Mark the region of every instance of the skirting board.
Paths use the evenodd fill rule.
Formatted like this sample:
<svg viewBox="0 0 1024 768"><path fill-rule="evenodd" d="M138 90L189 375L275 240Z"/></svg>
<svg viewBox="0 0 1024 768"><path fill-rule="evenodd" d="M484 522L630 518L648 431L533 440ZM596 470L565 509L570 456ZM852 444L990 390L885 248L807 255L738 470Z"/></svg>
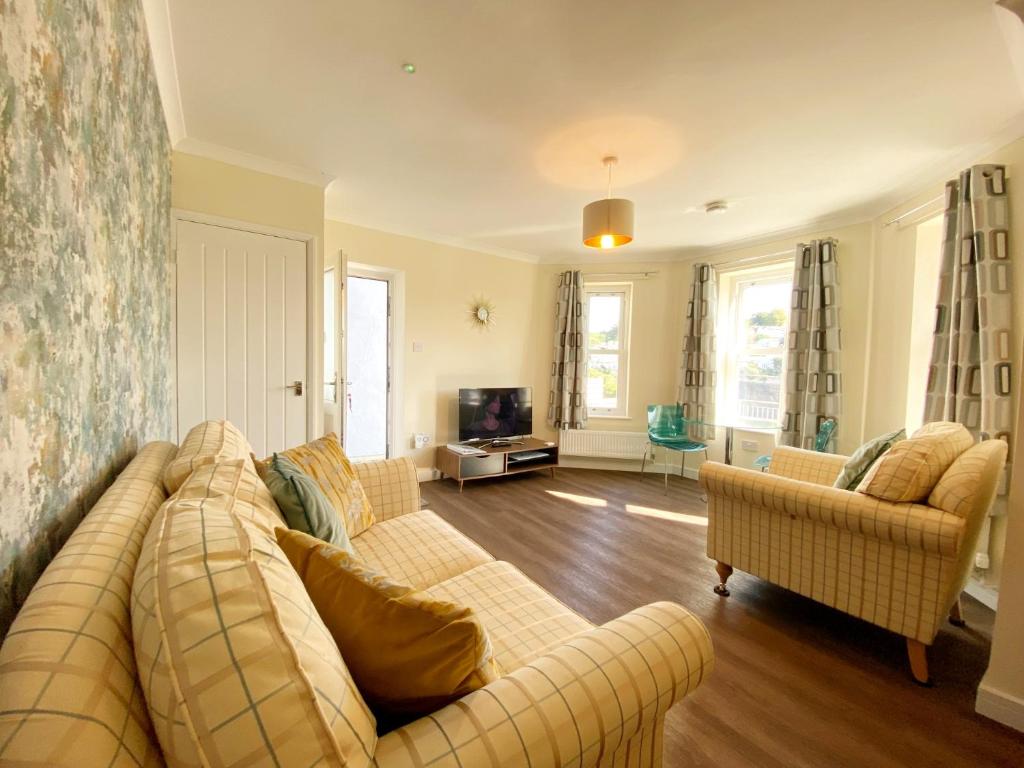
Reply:
<svg viewBox="0 0 1024 768"><path fill-rule="evenodd" d="M994 589L983 584L973 577L968 579L964 588L964 592L984 605L994 611L997 610L998 602L998 590Z"/></svg>
<svg viewBox="0 0 1024 768"><path fill-rule="evenodd" d="M995 689L987 685L983 680L978 689L975 708L978 713L993 720L1020 731L1024 732L1024 699L1012 695Z"/></svg>

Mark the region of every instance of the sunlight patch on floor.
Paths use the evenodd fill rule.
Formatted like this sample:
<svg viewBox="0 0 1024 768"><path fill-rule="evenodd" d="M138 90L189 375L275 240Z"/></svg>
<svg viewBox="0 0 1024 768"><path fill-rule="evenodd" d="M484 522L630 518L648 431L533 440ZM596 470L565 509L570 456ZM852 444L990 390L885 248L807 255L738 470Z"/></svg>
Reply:
<svg viewBox="0 0 1024 768"><path fill-rule="evenodd" d="M546 490L547 493L558 498L573 502L581 505L595 507L607 507L607 501L600 498L552 490Z"/></svg>
<svg viewBox="0 0 1024 768"><path fill-rule="evenodd" d="M639 515L663 519L695 525L704 526L708 526L708 521L706 517L631 504L626 504L625 509L628 513Z"/></svg>

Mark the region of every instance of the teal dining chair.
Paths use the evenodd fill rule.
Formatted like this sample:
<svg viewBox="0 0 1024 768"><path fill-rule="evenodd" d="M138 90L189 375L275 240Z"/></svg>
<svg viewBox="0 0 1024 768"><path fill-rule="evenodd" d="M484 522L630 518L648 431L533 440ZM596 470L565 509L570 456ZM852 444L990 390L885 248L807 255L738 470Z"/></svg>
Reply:
<svg viewBox="0 0 1024 768"><path fill-rule="evenodd" d="M650 452L653 464L655 453L655 445L669 451L681 452L681 467L680 476L682 476L685 468L685 457L687 453L703 452L707 460L707 444L690 439L688 429L689 420L684 418L681 404L672 404L668 405L648 405L647 410L649 443L645 450L641 467L641 477L644 472L648 452ZM666 454L664 465L664 478L666 494L668 489L668 463Z"/></svg>
<svg viewBox="0 0 1024 768"><path fill-rule="evenodd" d="M831 418L826 418L821 424L815 439L814 448L815 451L825 453L836 427L836 421ZM754 468L759 468L762 472L766 471L770 463L771 455L761 455L753 462Z"/></svg>

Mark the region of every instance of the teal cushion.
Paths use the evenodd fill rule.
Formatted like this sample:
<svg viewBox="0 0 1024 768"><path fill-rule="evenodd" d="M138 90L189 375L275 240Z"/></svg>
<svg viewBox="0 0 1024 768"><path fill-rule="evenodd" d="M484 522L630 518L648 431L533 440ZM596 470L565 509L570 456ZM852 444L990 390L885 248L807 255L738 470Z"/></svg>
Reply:
<svg viewBox="0 0 1024 768"><path fill-rule="evenodd" d="M267 467L264 479L289 527L330 543L356 556L342 521L316 481L301 470L297 464L287 457L275 453Z"/></svg>
<svg viewBox="0 0 1024 768"><path fill-rule="evenodd" d="M855 490L875 462L897 442L906 438L906 433L903 428L874 438L863 444L848 460L832 486L846 490Z"/></svg>

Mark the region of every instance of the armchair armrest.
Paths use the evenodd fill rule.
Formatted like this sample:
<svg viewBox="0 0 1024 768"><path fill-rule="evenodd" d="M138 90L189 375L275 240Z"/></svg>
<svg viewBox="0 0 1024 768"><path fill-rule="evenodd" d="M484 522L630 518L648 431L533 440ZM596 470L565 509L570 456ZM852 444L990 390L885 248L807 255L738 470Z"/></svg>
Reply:
<svg viewBox="0 0 1024 768"><path fill-rule="evenodd" d="M843 455L823 453L786 446L778 446L772 450L769 473L775 475L822 485L832 485L842 470L849 457Z"/></svg>
<svg viewBox="0 0 1024 768"><path fill-rule="evenodd" d="M397 517L420 509L420 492L414 463L408 456L392 459L355 463L354 467L358 478L366 493L372 508L375 518L379 521Z"/></svg>
<svg viewBox="0 0 1024 768"><path fill-rule="evenodd" d="M696 617L672 602L650 604L576 637L528 665L438 711L385 735L378 742L373 763L380 768L411 768L415 766L456 764L476 767L529 766L533 768L582 767L614 762L610 759L627 748L654 751L661 745L655 731L668 709L702 683L713 667L713 649L706 628ZM637 734L643 734L643 744L630 743Z"/></svg>
<svg viewBox="0 0 1024 768"><path fill-rule="evenodd" d="M859 493L706 461L700 468L699 479L709 498L709 518L746 508L755 508L796 518L802 518L839 528L868 537L941 555L955 555L959 550L964 530L964 518L921 504L892 503Z"/></svg>

